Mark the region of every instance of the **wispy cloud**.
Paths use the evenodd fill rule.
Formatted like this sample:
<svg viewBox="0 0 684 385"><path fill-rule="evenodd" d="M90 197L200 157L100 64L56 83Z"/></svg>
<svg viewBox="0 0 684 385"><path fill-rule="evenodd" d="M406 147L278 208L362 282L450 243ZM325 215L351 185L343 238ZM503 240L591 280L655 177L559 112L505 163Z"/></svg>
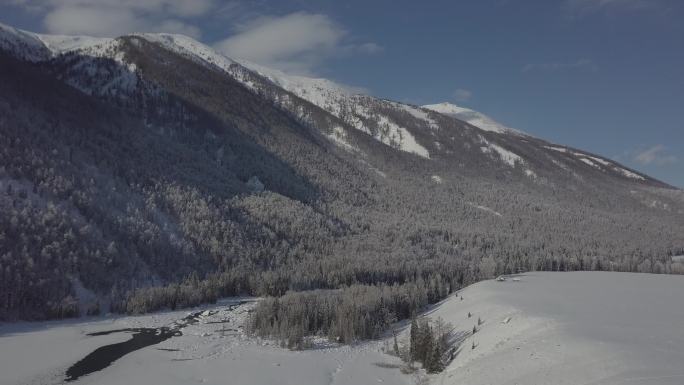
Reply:
<svg viewBox="0 0 684 385"><path fill-rule="evenodd" d="M577 17L600 13L631 12L657 9L659 5L659 0L565 0L564 8L570 17Z"/></svg>
<svg viewBox="0 0 684 385"><path fill-rule="evenodd" d="M578 59L580 60L569 62L556 62L534 63L527 64L522 68L522 72L526 73L533 72L554 72L573 71L596 72L599 70L599 66L589 59Z"/></svg>
<svg viewBox="0 0 684 385"><path fill-rule="evenodd" d="M637 151L633 153L632 159L636 162L643 165L653 165L662 166L676 163L679 161L675 155L669 154L665 146L661 144L658 144L643 150Z"/></svg>
<svg viewBox="0 0 684 385"><path fill-rule="evenodd" d="M378 44L371 42L367 42L369 43L365 43L358 45L353 45L351 48L356 51L369 54L374 54L379 53L384 51L384 47L383 47Z"/></svg>
<svg viewBox="0 0 684 385"><path fill-rule="evenodd" d="M463 89L459 88L454 91L453 96L456 101L461 102L465 102L471 99L473 95L471 91L466 89Z"/></svg>
<svg viewBox="0 0 684 385"><path fill-rule="evenodd" d="M373 54L382 51L382 47L372 42L357 44L353 42L348 31L326 15L297 12L281 16L259 16L237 26L234 34L216 43L214 47L228 56L246 60L292 73L303 74L314 74L319 65L331 57L356 53Z"/></svg>

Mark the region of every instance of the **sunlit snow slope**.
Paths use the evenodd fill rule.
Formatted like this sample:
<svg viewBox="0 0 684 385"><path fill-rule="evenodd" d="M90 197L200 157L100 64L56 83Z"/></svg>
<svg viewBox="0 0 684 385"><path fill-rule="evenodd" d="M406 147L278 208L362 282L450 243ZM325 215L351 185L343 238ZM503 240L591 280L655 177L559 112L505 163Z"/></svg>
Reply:
<svg viewBox="0 0 684 385"><path fill-rule="evenodd" d="M684 383L684 336L680 323L684 316L684 279L679 276L602 272L546 273L526 273L513 281L511 277L506 282L486 281L470 286L459 294L464 298L453 296L429 314L432 318L441 317L450 322L460 331L471 331L480 317L483 322L477 332L466 339L456 358L444 372L431 378L435 384L628 384L679 385Z"/></svg>

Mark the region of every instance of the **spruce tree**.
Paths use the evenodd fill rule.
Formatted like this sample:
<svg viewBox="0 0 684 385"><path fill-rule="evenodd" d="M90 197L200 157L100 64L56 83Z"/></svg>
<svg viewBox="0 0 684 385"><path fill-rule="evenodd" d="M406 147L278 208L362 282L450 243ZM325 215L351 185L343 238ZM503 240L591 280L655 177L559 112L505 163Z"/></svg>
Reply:
<svg viewBox="0 0 684 385"><path fill-rule="evenodd" d="M420 328L417 321L414 317L411 321L410 336L410 342L409 340L410 345L409 350L410 354L409 354L411 363L418 360L417 354L419 345L420 335Z"/></svg>

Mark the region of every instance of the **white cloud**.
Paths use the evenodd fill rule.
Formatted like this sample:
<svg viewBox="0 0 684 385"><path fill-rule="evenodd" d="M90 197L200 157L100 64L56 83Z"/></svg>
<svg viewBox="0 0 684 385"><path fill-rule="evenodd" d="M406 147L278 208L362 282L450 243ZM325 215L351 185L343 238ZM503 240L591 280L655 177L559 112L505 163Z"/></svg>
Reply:
<svg viewBox="0 0 684 385"><path fill-rule="evenodd" d="M166 14L181 17L199 16L205 14L214 7L214 0L194 0L190 1L184 0L11 0L13 4L23 6L32 6L48 10L63 7L94 7L114 9L127 10L138 12L162 12Z"/></svg>
<svg viewBox="0 0 684 385"><path fill-rule="evenodd" d="M540 72L551 72L574 71L597 72L600 68L591 59L580 59L573 62L557 62L535 63L526 64L521 71L525 73L539 71Z"/></svg>
<svg viewBox="0 0 684 385"><path fill-rule="evenodd" d="M90 34L98 36L109 36L119 32L134 29L137 22L134 15L131 11L123 9L116 9L104 10L99 8L66 6L57 8L50 12L45 16L44 23L47 30L53 33L66 34Z"/></svg>
<svg viewBox="0 0 684 385"><path fill-rule="evenodd" d="M201 30L184 19L199 17L208 13L215 5L213 0L195 0L191 1L181 0L12 0L14 5L36 12L41 12L44 16L43 22L47 31L51 33L64 34L80 34L96 36L114 36L134 32L164 32L185 34L196 38L201 35Z"/></svg>
<svg viewBox="0 0 684 385"><path fill-rule="evenodd" d="M379 52L382 48L374 43L354 44L346 42L350 36L344 28L325 15L299 12L281 16L261 16L239 25L233 35L215 44L215 48L230 57L247 60L266 66L297 74L311 74L322 62L331 57L358 52L362 53L371 54Z"/></svg>
<svg viewBox="0 0 684 385"><path fill-rule="evenodd" d="M456 101L460 102L464 102L470 100L472 96L472 92L466 89L457 89L456 91L455 89L453 96Z"/></svg>
<svg viewBox="0 0 684 385"><path fill-rule="evenodd" d="M326 15L300 12L276 16L265 15L260 6L240 0L4 0L10 4L35 13L42 18L45 29L48 33L71 35L86 35L100 37L113 37L135 32L162 32L183 34L198 39L202 36L201 25L210 25L214 28L221 23L228 26L225 34L231 34L213 45L216 49L232 57L243 59L291 73L311 75L329 58L353 55L373 55L383 51L383 47L373 42L359 41L344 28Z"/></svg>
<svg viewBox="0 0 684 385"><path fill-rule="evenodd" d="M633 160L643 165L658 165L660 166L677 163L677 159L676 156L667 153L665 146L661 144L659 144L651 147L642 151L638 151L633 155Z"/></svg>

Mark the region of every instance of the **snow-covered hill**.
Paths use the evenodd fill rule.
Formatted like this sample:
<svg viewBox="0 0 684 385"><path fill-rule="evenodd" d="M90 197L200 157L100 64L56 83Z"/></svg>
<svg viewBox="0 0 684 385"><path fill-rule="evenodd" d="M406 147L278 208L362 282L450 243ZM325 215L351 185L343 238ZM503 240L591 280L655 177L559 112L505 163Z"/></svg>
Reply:
<svg viewBox="0 0 684 385"><path fill-rule="evenodd" d="M433 377L432 384L598 384L613 385L624 384L675 385L682 384L684 380L681 364L684 360L684 336L675 320L684 318L684 280L676 276L605 272L586 272L556 273L529 273L501 282L491 280L472 285L430 311L430 317L441 317L459 330L472 330L479 318L483 321L476 334L469 336L463 343L457 356L444 372Z"/></svg>
<svg viewBox="0 0 684 385"><path fill-rule="evenodd" d="M21 30L0 23L0 47L13 53L17 56L26 60L37 62L41 61L45 61L65 53L79 51L92 55L102 54L114 40L110 38L97 38L85 36L72 36L39 34Z"/></svg>

